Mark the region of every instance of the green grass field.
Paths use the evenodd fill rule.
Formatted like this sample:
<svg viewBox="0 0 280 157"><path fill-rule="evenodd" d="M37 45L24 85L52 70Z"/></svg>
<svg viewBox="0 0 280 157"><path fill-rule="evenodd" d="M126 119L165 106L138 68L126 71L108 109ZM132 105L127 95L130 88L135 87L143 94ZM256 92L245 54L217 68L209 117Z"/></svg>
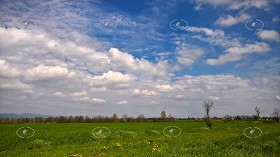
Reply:
<svg viewBox="0 0 280 157"><path fill-rule="evenodd" d="M183 157L187 156L240 157L244 156L249 157L275 157L280 156L280 124L272 123L265 123L241 121L234 121L226 123L222 121L214 121L212 129L208 129L203 122L195 121L178 121L174 122L140 123L57 123L35 124L0 124L0 156L19 157L29 156L38 157L42 156L45 157L67 157L72 156L95 157L124 157ZM92 130L96 127L106 127L111 130L111 134L106 139L96 139L92 134ZM19 138L16 134L16 130L20 127L25 127L27 126L32 127L36 132L32 138ZM248 138L243 135L243 130L248 127L259 127L263 132L261 136L257 138ZM181 128L182 132L180 136L174 138L165 136L162 130L168 126L177 126Z"/></svg>

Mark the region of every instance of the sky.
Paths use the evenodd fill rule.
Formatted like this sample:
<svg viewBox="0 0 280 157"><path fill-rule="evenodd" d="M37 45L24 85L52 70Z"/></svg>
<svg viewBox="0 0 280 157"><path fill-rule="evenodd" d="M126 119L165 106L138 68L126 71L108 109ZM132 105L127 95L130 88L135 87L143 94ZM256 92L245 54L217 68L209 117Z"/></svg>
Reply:
<svg viewBox="0 0 280 157"><path fill-rule="evenodd" d="M228 115L254 115L256 106L261 109L261 116L269 116L280 104L280 0L143 0L40 0L36 1L28 0L0 0L0 113L32 113L54 115L112 116L115 112L119 117L125 114L135 117L141 113L148 117L159 117L162 110L175 117L203 117L204 113L202 106L203 100L211 98L215 103L210 115L221 117Z"/></svg>

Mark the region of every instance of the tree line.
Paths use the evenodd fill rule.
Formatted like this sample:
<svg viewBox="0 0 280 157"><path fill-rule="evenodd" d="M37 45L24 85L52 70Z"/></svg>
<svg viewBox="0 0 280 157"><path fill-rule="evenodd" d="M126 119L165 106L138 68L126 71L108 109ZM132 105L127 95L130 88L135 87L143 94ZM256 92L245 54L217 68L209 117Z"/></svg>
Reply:
<svg viewBox="0 0 280 157"><path fill-rule="evenodd" d="M44 117L26 118L0 118L0 123L3 124L8 124L27 123L105 123L124 122L173 122L177 119L171 116L167 117L163 115L162 114L160 118L147 118L142 114L135 118L127 115L126 114L119 118L116 113L111 116L112 117L104 116L89 117L87 116L58 116L50 117L42 118Z"/></svg>
<svg viewBox="0 0 280 157"><path fill-rule="evenodd" d="M44 117L26 118L0 118L0 124L5 124L28 123L103 123L126 122L166 122L164 121L174 122L176 119L169 114L168 117L165 111L160 112L160 118L146 118L143 114L137 115L139 116L135 118L129 116L125 114L120 118L115 114L114 114L110 117L100 116L89 118L91 117L85 116L87 117L81 116L59 116L43 118ZM225 122L233 120L251 120L266 121L275 122L279 123L280 119L280 109L276 108L273 109L273 114L272 112L271 117L260 117L261 109L255 106L255 110L256 114L252 116L245 116L247 115L239 116L234 116L226 115L225 117L221 118L215 117L211 118L210 116L210 112L214 107L214 102L211 98L203 100L202 108L203 107L205 113L204 118L195 118L189 117L185 119L190 120L204 120L207 126L207 127L211 128L212 124L211 120L224 120Z"/></svg>

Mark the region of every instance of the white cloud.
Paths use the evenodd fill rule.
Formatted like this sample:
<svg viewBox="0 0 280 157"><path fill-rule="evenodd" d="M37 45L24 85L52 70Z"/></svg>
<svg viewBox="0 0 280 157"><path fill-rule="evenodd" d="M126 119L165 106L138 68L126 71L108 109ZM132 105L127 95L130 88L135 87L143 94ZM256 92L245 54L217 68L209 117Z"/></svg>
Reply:
<svg viewBox="0 0 280 157"><path fill-rule="evenodd" d="M222 65L228 62L231 62L241 60L244 56L245 54L260 53L265 53L270 51L271 49L269 45L265 43L261 42L262 43L258 42L254 44L247 44L244 46L240 47L238 46L229 48L225 51L228 53L219 56L217 59L207 59L206 63L210 65Z"/></svg>
<svg viewBox="0 0 280 157"><path fill-rule="evenodd" d="M152 100L154 101L150 101L151 104L159 104L159 102Z"/></svg>
<svg viewBox="0 0 280 157"><path fill-rule="evenodd" d="M272 22L274 22L275 23L280 21L280 17L278 16L276 16L272 18Z"/></svg>
<svg viewBox="0 0 280 157"><path fill-rule="evenodd" d="M66 96L61 92L56 92L52 94L55 96Z"/></svg>
<svg viewBox="0 0 280 157"><path fill-rule="evenodd" d="M99 103L104 103L107 102L103 99L98 98L94 98L93 97L92 102Z"/></svg>
<svg viewBox="0 0 280 157"><path fill-rule="evenodd" d="M268 8L269 10L270 4L277 3L277 1L269 0L195 0L196 3L203 4L209 4L213 6L214 7L219 7L217 6L223 7L227 7L229 9L239 9L246 8L244 9L255 8L267 10Z"/></svg>
<svg viewBox="0 0 280 157"><path fill-rule="evenodd" d="M9 63L6 62L8 61L0 59L0 76L5 77L11 78L16 77L22 75L22 72L17 68L10 66Z"/></svg>
<svg viewBox="0 0 280 157"><path fill-rule="evenodd" d="M21 91L32 93L32 86L29 85L21 82L22 81L14 80L5 80L7 81L1 80L0 83L0 89L6 89L19 90L23 90Z"/></svg>
<svg viewBox="0 0 280 157"><path fill-rule="evenodd" d="M273 30L262 30L257 33L258 37L264 40L273 40L277 42L280 42L280 35L277 31Z"/></svg>
<svg viewBox="0 0 280 157"><path fill-rule="evenodd" d="M276 96L277 99L280 100L280 96Z"/></svg>
<svg viewBox="0 0 280 157"><path fill-rule="evenodd" d="M96 87L94 87L90 89L92 90L90 91L95 92L102 92L107 91L107 88L105 87L98 87L100 88Z"/></svg>
<svg viewBox="0 0 280 157"><path fill-rule="evenodd" d="M138 89L134 89L133 92L134 95L142 96L146 97L147 95L147 97L152 96L156 96L158 93L157 92L153 90L143 89L142 90Z"/></svg>
<svg viewBox="0 0 280 157"><path fill-rule="evenodd" d="M133 81L133 78L130 76L126 74L122 74L121 72L117 72L109 71L106 73L104 73L100 76L88 76L82 80L87 83L91 86L98 86L94 88L99 88L103 89L105 88L104 86L111 88L115 88L114 89L119 88L121 88L119 89L128 87L130 82Z"/></svg>
<svg viewBox="0 0 280 157"><path fill-rule="evenodd" d="M220 90L226 90L240 88L245 88L249 87L249 83L248 80L244 80L239 77L238 77L231 75L209 75L195 76L185 75L185 76L178 78L178 80L175 85L174 85L177 91L199 93L210 92L208 93L215 92L220 92ZM181 95L183 94L178 94Z"/></svg>
<svg viewBox="0 0 280 157"><path fill-rule="evenodd" d="M138 59L133 57L132 55L125 52L122 52L116 48L111 48L109 51L109 57L111 58L111 62L116 70L124 70L128 72L133 73L145 75L162 76L166 75L168 73L160 65L154 64L144 59Z"/></svg>
<svg viewBox="0 0 280 157"><path fill-rule="evenodd" d="M211 37L215 36L218 36L223 37L225 35L223 30L216 29L215 31L215 29L211 29L203 27L192 27L191 26L183 28L184 30L196 33L202 33L206 35L207 36L213 36Z"/></svg>
<svg viewBox="0 0 280 157"><path fill-rule="evenodd" d="M87 96L88 95L86 91L84 90L80 92L76 92L69 94L72 96L76 97L80 97Z"/></svg>
<svg viewBox="0 0 280 157"><path fill-rule="evenodd" d="M129 103L125 100L117 102L117 104L127 104Z"/></svg>
<svg viewBox="0 0 280 157"><path fill-rule="evenodd" d="M157 91L164 92L169 92L173 90L173 87L172 86L168 84L163 84L165 85L158 85L154 86L159 90Z"/></svg>
<svg viewBox="0 0 280 157"><path fill-rule="evenodd" d="M67 76L69 72L67 68L65 68L58 66L50 66L40 65L31 69L27 70L26 78L29 80L44 80L51 79L59 77L67 77Z"/></svg>
<svg viewBox="0 0 280 157"><path fill-rule="evenodd" d="M197 58L201 57L204 53L202 49L198 48L193 48L182 46L184 47L179 48L178 53L177 59L178 63L179 63L188 67L191 69L193 64L194 64L197 59Z"/></svg>
<svg viewBox="0 0 280 157"><path fill-rule="evenodd" d="M195 11L199 11L203 9L202 6L202 4L199 4L194 7Z"/></svg>
<svg viewBox="0 0 280 157"><path fill-rule="evenodd" d="M220 100L220 97L216 96L210 96L207 98L214 100Z"/></svg>
<svg viewBox="0 0 280 157"><path fill-rule="evenodd" d="M91 99L87 96L83 97L76 97L72 98L73 100L78 101L85 102L89 102L90 100Z"/></svg>
<svg viewBox="0 0 280 157"><path fill-rule="evenodd" d="M243 22L251 18L251 16L245 13L241 14L240 14L234 17L230 15L222 16L217 19L215 23L216 24L220 26L228 27L239 23L242 22Z"/></svg>
<svg viewBox="0 0 280 157"><path fill-rule="evenodd" d="M247 54L252 53L262 53L267 52L271 50L269 45L265 43L261 42L257 42L254 44L246 44L245 46L241 47L232 47L226 50L226 52L231 53Z"/></svg>

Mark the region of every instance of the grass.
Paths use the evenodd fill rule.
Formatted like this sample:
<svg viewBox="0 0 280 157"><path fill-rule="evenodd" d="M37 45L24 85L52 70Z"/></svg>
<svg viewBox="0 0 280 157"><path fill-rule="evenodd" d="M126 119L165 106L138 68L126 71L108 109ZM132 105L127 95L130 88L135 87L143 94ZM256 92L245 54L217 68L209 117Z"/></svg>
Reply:
<svg viewBox="0 0 280 157"><path fill-rule="evenodd" d="M226 123L221 121L214 121L211 129L205 127L205 122L195 121L177 121L175 122L141 123L69 123L26 124L0 124L0 156L15 157L27 157L32 156L37 157L41 156L46 157L52 156L63 157L75 156L92 157L171 157L199 156L227 157L247 157L251 156L258 157L280 157L280 124L270 123L261 123L257 122L249 123L246 121L234 121ZM168 126L179 126L182 130L182 134L178 137L174 138L166 137L161 130ZM106 127L111 130L111 134L105 139L96 139L90 132L96 127ZM36 132L34 136L30 138L19 138L15 133L17 129L24 126L28 126L33 128ZM259 127L263 132L260 137L251 139L244 136L242 131L248 127Z"/></svg>

